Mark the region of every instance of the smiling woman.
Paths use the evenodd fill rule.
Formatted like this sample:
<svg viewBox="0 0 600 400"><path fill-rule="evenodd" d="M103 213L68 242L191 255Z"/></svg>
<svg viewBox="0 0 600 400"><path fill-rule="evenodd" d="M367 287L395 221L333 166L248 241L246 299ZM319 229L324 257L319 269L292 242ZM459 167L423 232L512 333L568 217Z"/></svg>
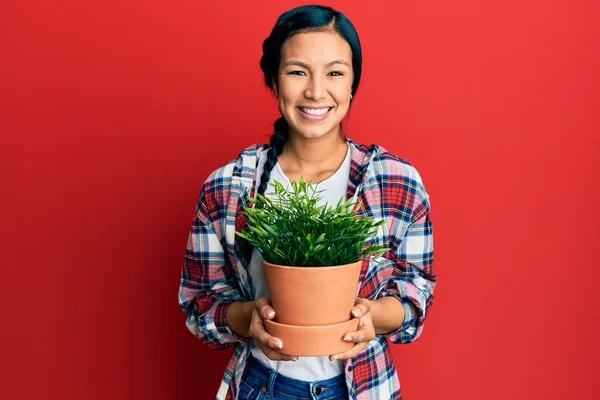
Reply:
<svg viewBox="0 0 600 400"><path fill-rule="evenodd" d="M269 145L250 147L241 152L239 158L213 172L201 188L182 271L179 302L187 316L188 330L216 351L235 346L216 399L257 399L263 394L269 398L344 399L402 399L401 390L388 343L406 344L419 339L433 299L433 291L437 280L433 265L433 239L431 226L429 198L419 174L413 166L379 146L362 146L345 137L341 126L359 86L362 69L362 54L359 38L352 24L342 13L324 6L301 6L282 14L263 44L263 55L260 63L265 82L277 99L281 116L275 122ZM354 344L351 349L343 353L319 357L300 357L288 354L282 340L269 334L265 328L265 320L275 320L277 311L270 306L261 253L237 234L245 228L243 209L257 193L273 199L274 192L266 192L269 185L278 182L286 186L300 178L319 185L321 205L335 205L341 200L361 203L360 217L368 216L381 223L381 228L364 245L380 245L390 249L387 253L363 261L352 315L358 319L358 330L344 333L343 340Z"/></svg>
<svg viewBox="0 0 600 400"><path fill-rule="evenodd" d="M282 60L277 83L273 81L273 87L278 94L280 110L291 128L298 136L309 138L318 138L328 135L338 135L339 127L350 106L353 74L351 64L352 52L347 42L336 31L325 31L323 32L302 33L295 35L285 42L282 49Z"/></svg>

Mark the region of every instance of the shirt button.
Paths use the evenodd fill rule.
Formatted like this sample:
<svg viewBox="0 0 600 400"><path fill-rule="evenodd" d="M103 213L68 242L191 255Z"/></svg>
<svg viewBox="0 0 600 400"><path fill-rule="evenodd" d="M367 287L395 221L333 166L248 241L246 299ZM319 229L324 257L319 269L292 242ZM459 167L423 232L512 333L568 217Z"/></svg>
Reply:
<svg viewBox="0 0 600 400"><path fill-rule="evenodd" d="M348 368L348 370L350 373L353 369L353 368L351 364Z"/></svg>
<svg viewBox="0 0 600 400"><path fill-rule="evenodd" d="M267 391L266 387L264 387L260 390L262 390L262 392L266 393Z"/></svg>

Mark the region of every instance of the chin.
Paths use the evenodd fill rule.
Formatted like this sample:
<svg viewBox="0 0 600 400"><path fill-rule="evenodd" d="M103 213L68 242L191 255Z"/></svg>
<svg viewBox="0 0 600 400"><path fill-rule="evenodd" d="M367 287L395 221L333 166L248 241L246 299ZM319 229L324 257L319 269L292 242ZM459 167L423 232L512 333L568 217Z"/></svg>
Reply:
<svg viewBox="0 0 600 400"><path fill-rule="evenodd" d="M300 136L307 139L314 139L321 138L334 133L334 127L324 127L316 129L312 128L306 129L305 127L301 127L301 128L296 130Z"/></svg>
<svg viewBox="0 0 600 400"><path fill-rule="evenodd" d="M307 139L318 139L326 136L328 134L326 133L304 133L300 132L299 135L304 138Z"/></svg>

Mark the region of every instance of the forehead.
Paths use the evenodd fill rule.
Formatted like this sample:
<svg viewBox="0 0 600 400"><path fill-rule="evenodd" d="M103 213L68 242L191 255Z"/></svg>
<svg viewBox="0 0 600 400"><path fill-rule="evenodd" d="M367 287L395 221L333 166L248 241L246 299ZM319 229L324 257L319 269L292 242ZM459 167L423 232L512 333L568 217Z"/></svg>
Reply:
<svg viewBox="0 0 600 400"><path fill-rule="evenodd" d="M291 59L299 60L306 63L315 65L324 64L339 58L346 60L351 65L352 52L348 43L336 31L327 31L325 32L313 32L299 33L286 40L282 48L282 62Z"/></svg>

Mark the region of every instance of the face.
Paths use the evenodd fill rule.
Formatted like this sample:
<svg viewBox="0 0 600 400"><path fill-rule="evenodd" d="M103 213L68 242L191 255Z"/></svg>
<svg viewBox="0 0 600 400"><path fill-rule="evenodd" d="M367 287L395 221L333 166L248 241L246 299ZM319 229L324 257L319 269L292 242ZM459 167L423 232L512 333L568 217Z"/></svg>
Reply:
<svg viewBox="0 0 600 400"><path fill-rule="evenodd" d="M336 32L308 32L294 35L284 43L278 75L279 84L273 86L279 94L278 98L280 111L290 126L290 134L296 134L308 139L338 134L340 124L349 109L352 84L352 54L349 44Z"/></svg>

